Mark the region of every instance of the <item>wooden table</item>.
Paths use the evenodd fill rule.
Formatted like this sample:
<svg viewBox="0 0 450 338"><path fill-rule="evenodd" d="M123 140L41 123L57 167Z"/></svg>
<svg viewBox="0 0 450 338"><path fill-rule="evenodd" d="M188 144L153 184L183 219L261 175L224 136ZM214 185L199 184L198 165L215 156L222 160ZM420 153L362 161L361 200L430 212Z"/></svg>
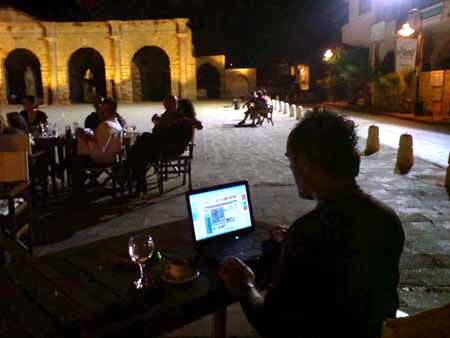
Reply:
<svg viewBox="0 0 450 338"><path fill-rule="evenodd" d="M134 290L131 283L138 277L138 268L130 262L127 249L129 234L98 242L21 264L17 263L10 266L0 274L0 336L15 337L112 337L155 337L181 327L208 315L217 313L215 337L224 337L225 308L236 301L223 287L217 276L217 267L199 259L200 277L190 285L181 287L166 284L158 278L158 264L151 267L150 274L155 278L154 287L140 291ZM195 257L196 253L193 246L189 222L185 220L164 225L147 230L153 237L158 249L165 255L174 256ZM256 237L261 241L267 237L267 225L257 224Z"/></svg>

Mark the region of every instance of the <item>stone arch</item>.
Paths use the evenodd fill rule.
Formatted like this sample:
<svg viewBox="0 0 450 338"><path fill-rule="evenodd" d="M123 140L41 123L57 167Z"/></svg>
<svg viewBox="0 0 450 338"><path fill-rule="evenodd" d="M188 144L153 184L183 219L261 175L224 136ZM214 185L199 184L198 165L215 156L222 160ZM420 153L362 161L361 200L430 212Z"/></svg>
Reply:
<svg viewBox="0 0 450 338"><path fill-rule="evenodd" d="M239 74L231 79L229 88L229 92L230 92L232 97L246 97L249 95L250 91L250 83L249 79L245 76L241 74Z"/></svg>
<svg viewBox="0 0 450 338"><path fill-rule="evenodd" d="M221 82L221 77L218 69L209 63L204 63L197 71L197 89L201 89L206 90L206 96L209 98L220 98Z"/></svg>
<svg viewBox="0 0 450 338"><path fill-rule="evenodd" d="M34 96L40 99L43 99L43 89L41 67L40 59L30 50L23 48L18 48L10 52L6 57L4 63L5 84L6 86L7 99L10 104L20 103L22 96L29 95Z"/></svg>
<svg viewBox="0 0 450 338"><path fill-rule="evenodd" d="M131 63L131 76L133 91L133 101L160 101L167 95L171 93L171 75L170 60L168 55L162 48L155 46L145 46L138 50L133 56Z"/></svg>
<svg viewBox="0 0 450 338"><path fill-rule="evenodd" d="M96 49L90 48L79 48L71 55L68 64L70 95L70 101L73 103L77 103L90 102L96 94L97 95L106 96L105 62L103 57Z"/></svg>

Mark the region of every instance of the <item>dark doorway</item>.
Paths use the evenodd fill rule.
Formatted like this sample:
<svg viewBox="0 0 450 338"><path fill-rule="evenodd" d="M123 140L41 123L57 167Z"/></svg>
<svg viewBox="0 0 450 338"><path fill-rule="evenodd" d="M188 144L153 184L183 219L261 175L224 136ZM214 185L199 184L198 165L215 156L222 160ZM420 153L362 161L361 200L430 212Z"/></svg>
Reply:
<svg viewBox="0 0 450 338"><path fill-rule="evenodd" d="M99 52L91 48L82 48L74 52L70 58L69 63L70 98L72 103L79 103L92 102L92 99L97 95L106 96L105 64L103 58Z"/></svg>
<svg viewBox="0 0 450 338"><path fill-rule="evenodd" d="M200 89L206 90L206 94L208 98L220 98L220 75L218 70L213 66L208 63L206 63L199 68L197 72L197 88Z"/></svg>
<svg viewBox="0 0 450 338"><path fill-rule="evenodd" d="M144 47L134 54L132 62L132 70L131 68L134 95L133 96L135 101L159 101L163 100L165 96L169 95L171 91L170 63L169 58L162 48L154 47Z"/></svg>
<svg viewBox="0 0 450 338"><path fill-rule="evenodd" d="M42 99L43 95L43 91L40 62L36 56L30 51L26 49L15 49L9 54L5 60L5 71L7 94L9 104L18 104L25 95L30 95Z"/></svg>

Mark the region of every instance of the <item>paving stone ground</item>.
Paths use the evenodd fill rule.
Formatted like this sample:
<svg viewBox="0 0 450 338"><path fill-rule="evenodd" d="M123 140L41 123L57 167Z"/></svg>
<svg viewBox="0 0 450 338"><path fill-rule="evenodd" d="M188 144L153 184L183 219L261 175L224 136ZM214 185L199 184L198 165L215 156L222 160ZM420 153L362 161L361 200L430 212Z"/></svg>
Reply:
<svg viewBox="0 0 450 338"><path fill-rule="evenodd" d="M414 167L408 175L402 176L394 174L395 149L388 146L383 146L379 153L363 158L358 181L363 189L369 192L396 210L403 222L406 233L406 244L401 263L401 309L409 313L414 313L450 302L450 206L449 197L443 185L445 168L416 157ZM243 113L231 109L228 102L198 102L198 118L204 122L205 129L197 133L193 169L194 188L243 179L250 181L256 217L270 222L288 224L314 207L314 202L300 200L297 195L293 179L284 154L286 137L297 121L277 114L274 126L265 125L260 128L234 128ZM75 217L71 228L60 242L39 246L35 255L43 255L70 247L187 217L183 194L185 189L175 187L179 182L172 182L173 189L160 198L155 192L144 198L129 201L125 204L103 208L87 223ZM153 113L161 110L160 105L145 105L121 106L121 111L131 124L136 124L140 131L151 128L148 121ZM89 106L67 106L48 109L50 117L61 127L68 122L81 121ZM228 329L230 336L254 338L255 334L246 322L238 305L230 309ZM206 318L167 336L172 337L207 337L210 332L210 318ZM359 145L363 147L365 141L362 137ZM95 213L95 206L89 212Z"/></svg>

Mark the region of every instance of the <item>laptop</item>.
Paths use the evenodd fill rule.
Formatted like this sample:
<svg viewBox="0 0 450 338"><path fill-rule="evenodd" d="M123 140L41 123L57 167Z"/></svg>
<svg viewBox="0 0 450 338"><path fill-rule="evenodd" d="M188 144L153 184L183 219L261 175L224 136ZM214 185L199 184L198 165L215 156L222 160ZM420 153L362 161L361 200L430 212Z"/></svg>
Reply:
<svg viewBox="0 0 450 338"><path fill-rule="evenodd" d="M192 229L193 238L196 248L202 256L219 263L229 256L237 257L244 261L250 261L258 258L262 254L261 245L261 234L256 227L254 220L249 188L247 180L186 192L187 205Z"/></svg>

